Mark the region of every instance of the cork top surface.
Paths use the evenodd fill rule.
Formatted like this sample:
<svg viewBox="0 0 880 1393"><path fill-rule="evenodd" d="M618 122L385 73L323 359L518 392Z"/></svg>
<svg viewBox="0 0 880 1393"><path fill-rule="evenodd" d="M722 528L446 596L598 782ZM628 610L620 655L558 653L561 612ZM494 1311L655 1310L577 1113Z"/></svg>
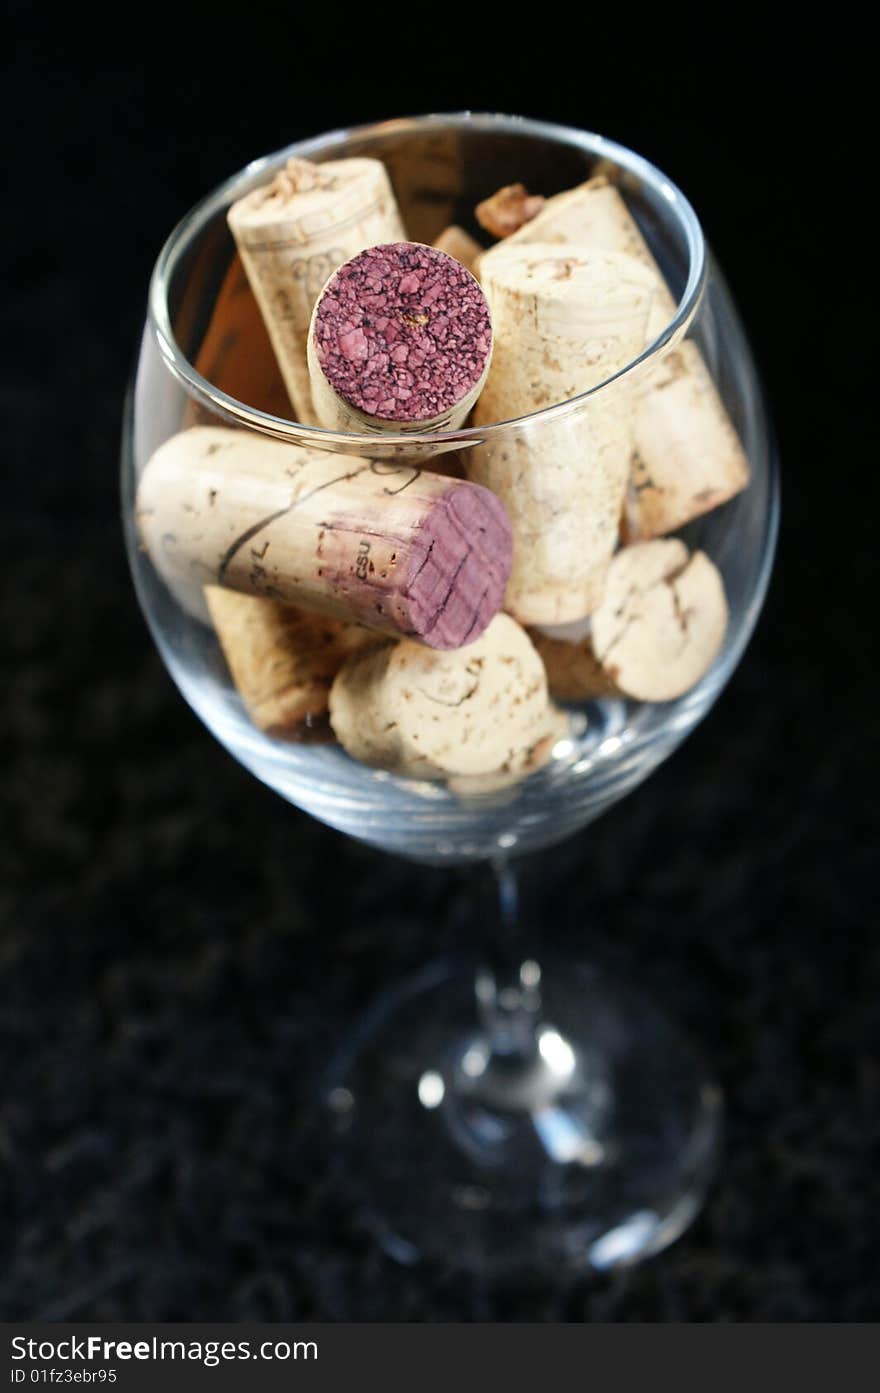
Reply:
<svg viewBox="0 0 880 1393"><path fill-rule="evenodd" d="M585 293L612 295L621 294L651 299L656 287L656 279L641 262L627 253L598 250L593 246L577 243L537 242L501 243L483 255L480 272L487 282L522 293L531 291L544 297L564 300L581 296Z"/></svg>
<svg viewBox="0 0 880 1393"><path fill-rule="evenodd" d="M373 182L379 176L385 181L384 167L379 160L356 157L319 163L293 158L269 181L245 195L231 206L227 217L233 227L245 226L252 228L275 225L282 218L306 216L312 211L319 211L332 198L366 180Z"/></svg>
<svg viewBox="0 0 880 1393"><path fill-rule="evenodd" d="M715 565L701 552L690 554L681 539L656 539L621 549L610 563L604 600L593 616L592 643L596 657L623 693L640 700L660 701L674 699L690 689L705 674L721 647L727 623L727 606L721 577Z"/></svg>
<svg viewBox="0 0 880 1393"><path fill-rule="evenodd" d="M559 718L549 705L546 677L541 660L525 632L506 614L497 614L479 637L454 652L438 652L408 639L351 657L336 676L330 695L331 724L337 737L351 755L367 763L417 777L482 776L529 770L549 752L553 739L562 734Z"/></svg>
<svg viewBox="0 0 880 1393"><path fill-rule="evenodd" d="M333 390L354 408L381 420L407 422L429 421L454 407L476 387L486 371L492 346L490 311L479 284L464 266L443 252L419 243L398 242L367 249L341 267L328 282L314 314L313 341L320 367Z"/></svg>
<svg viewBox="0 0 880 1393"><path fill-rule="evenodd" d="M502 502L488 489L473 483L450 480L450 486L426 513L414 541L409 570L403 579L402 588L412 633L433 649L456 649L478 638L502 606L512 564L513 544L511 524Z"/></svg>

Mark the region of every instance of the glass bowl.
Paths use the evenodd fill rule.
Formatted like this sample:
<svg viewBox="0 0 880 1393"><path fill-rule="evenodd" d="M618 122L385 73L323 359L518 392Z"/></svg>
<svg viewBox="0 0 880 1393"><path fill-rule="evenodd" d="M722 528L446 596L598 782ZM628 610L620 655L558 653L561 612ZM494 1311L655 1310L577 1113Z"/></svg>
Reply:
<svg viewBox="0 0 880 1393"><path fill-rule="evenodd" d="M661 173L634 153L594 135L516 118L464 115L400 120L306 140L251 165L202 201L174 230L159 258L150 288L148 318L125 422L123 470L124 516L135 584L153 636L178 687L215 736L254 774L289 800L340 831L398 854L433 863L475 861L556 842L581 827L634 787L671 753L709 710L741 657L759 614L770 572L777 522L777 500L771 438L754 364L726 286L707 252L698 221L688 201ZM404 778L354 762L338 745L294 745L262 734L252 724L232 683L212 629L181 610L138 545L134 514L136 480L153 451L197 413L199 422L232 425L290 443L392 461L401 445L424 464L453 449L460 457L488 440L499 448L526 436L535 448L566 419L576 423L633 375L652 372L685 333L699 344L745 447L752 471L749 489L681 531L685 542L706 552L722 572L731 614L723 650L700 684L676 701L652 705L611 699L574 708L571 740L560 741L549 764L512 789L464 798L438 783ZM214 298L235 252L225 213L232 202L271 176L292 154L316 160L366 154L386 162L411 237L429 242L451 221L465 222L486 191L519 179L553 194L601 171L618 184L678 300L676 316L637 362L614 380L575 400L511 423L422 437L340 435L297 425L234 400L200 376L193 366Z"/></svg>

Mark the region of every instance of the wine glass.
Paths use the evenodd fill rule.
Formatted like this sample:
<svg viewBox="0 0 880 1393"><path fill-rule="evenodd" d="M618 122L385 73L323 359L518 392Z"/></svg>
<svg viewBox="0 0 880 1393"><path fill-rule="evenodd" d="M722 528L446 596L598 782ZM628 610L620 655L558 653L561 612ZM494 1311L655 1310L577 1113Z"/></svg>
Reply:
<svg viewBox="0 0 880 1393"><path fill-rule="evenodd" d="M752 358L724 282L706 250L697 217L675 184L638 155L594 134L520 118L463 114L390 121L306 140L248 166L204 199L173 231L154 268L140 356L126 411L123 446L124 517L134 584L157 647L185 698L223 746L282 797L350 836L418 862L477 868L472 907L479 962L432 962L411 980L389 986L343 1042L319 1081L336 1135L334 1155L358 1214L402 1262L443 1252L471 1269L495 1274L521 1265L605 1269L656 1253L681 1233L701 1205L717 1156L722 1099L696 1052L658 1008L587 961L563 959L522 944L517 922L517 858L578 831L641 782L695 727L719 695L745 649L765 597L777 532L778 488L773 443ZM666 277L678 307L669 324L633 366L563 410L584 414L634 374L653 371L686 332L699 346L751 461L748 489L682 530L688 545L703 548L723 574L730 614L722 650L702 681L678 700L646 704L614 698L569 706L570 735L557 741L547 765L514 785L469 791L365 767L334 744L290 743L261 732L248 719L210 625L179 605L138 543L134 497L140 472L157 447L188 424L208 422L299 445L392 461L398 447L434 469L445 453L527 437L534 447L549 438L560 408L548 408L513 423L405 438L336 434L296 424L261 381L262 400L239 400L196 368L216 294L236 252L224 216L231 203L270 177L292 155L315 160L367 154L386 163L409 237L430 243L449 222L470 225L473 206L499 186L519 181L550 195L601 172L618 186Z"/></svg>

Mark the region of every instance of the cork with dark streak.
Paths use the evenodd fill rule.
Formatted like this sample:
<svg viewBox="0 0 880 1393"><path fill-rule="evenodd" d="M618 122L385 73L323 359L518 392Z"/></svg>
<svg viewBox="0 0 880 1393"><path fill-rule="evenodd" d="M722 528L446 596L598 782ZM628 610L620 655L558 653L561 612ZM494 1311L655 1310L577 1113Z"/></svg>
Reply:
<svg viewBox="0 0 880 1393"><path fill-rule="evenodd" d="M512 561L512 531L502 504L485 488L404 465L385 464L284 444L225 428L200 427L174 436L156 451L144 469L138 489L137 512L140 537L162 578L190 611L203 586L216 585L301 606L398 637L409 636L433 648L454 648L478 638L501 605Z"/></svg>

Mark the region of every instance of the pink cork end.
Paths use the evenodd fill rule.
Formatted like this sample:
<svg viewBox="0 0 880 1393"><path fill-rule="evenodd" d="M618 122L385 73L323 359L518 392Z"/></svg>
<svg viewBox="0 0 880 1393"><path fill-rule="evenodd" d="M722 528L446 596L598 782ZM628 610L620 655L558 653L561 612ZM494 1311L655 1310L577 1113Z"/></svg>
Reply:
<svg viewBox="0 0 880 1393"><path fill-rule="evenodd" d="M429 421L453 409L481 381L491 349L492 334L489 308L478 282L460 263L439 250L417 243L385 244L365 250L341 267L331 278L322 295L315 317L314 342L321 370L337 395L365 414L393 422Z"/></svg>
<svg viewBox="0 0 880 1393"><path fill-rule="evenodd" d="M454 483L426 515L415 541L414 552L408 574L402 578L401 595L406 607L409 632L434 649L454 649L477 640L501 607L512 564L513 544L511 524L501 501L489 490L473 483Z"/></svg>

